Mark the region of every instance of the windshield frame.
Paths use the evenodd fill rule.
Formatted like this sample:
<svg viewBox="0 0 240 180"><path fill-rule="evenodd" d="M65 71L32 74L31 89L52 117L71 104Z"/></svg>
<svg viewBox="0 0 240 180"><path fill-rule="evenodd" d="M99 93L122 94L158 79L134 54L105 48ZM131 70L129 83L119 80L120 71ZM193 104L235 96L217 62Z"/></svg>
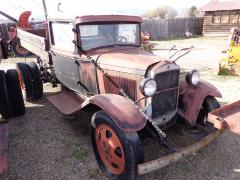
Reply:
<svg viewBox="0 0 240 180"><path fill-rule="evenodd" d="M77 24L77 42L79 46L78 50L80 51L84 51L87 52L103 48L112 47L128 47L126 46L135 47L140 47L141 45L141 23L139 22L118 22L114 21L112 22L102 22L86 23L81 23ZM82 48L81 35L80 26L83 25L110 25L112 24L136 24L139 28L137 29L139 29L138 42L140 43L136 44L137 43L133 44L132 43L126 44L117 44L101 46L85 50Z"/></svg>

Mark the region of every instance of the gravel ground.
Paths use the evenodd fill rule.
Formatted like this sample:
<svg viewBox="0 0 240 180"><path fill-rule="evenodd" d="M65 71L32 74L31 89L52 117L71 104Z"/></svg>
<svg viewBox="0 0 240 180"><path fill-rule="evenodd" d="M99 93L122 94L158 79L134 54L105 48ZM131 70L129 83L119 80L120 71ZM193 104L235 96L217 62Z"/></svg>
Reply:
<svg viewBox="0 0 240 180"><path fill-rule="evenodd" d="M92 151L88 123L88 114L82 114L75 118L66 117L60 114L48 101L46 97L59 91L59 88L52 88L50 84L44 84L44 96L41 100L31 103L26 103L27 112L25 116L11 119L9 131L9 172L7 175L0 177L0 179L8 180L44 180L61 179L65 180L94 179L104 179L99 171ZM214 142L199 152L176 163L160 170L138 178L141 179L153 179L190 180L197 179L201 180L210 179L229 179L240 180L240 157L239 153L240 145L240 140L239 136L226 132ZM195 49L190 54L178 61L184 72L194 68L200 69L202 78L209 81L219 88L224 97L221 104L232 102L240 99L240 77L217 77L218 61L227 38L209 38L203 37L185 40L180 40L164 41L158 42L158 48L164 48L169 47L175 44L184 47L194 45ZM147 154L158 154L159 148L155 142L148 141ZM153 53L159 54L164 57L168 57L168 51L161 50ZM23 59L11 59L7 62L15 62ZM1 66L5 66L4 62Z"/></svg>

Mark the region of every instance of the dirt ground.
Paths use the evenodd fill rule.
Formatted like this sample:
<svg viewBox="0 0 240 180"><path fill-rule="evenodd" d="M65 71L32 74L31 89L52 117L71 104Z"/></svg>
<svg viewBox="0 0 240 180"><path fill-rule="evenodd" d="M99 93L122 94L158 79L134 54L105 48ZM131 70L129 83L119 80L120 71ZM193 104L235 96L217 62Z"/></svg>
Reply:
<svg viewBox="0 0 240 180"><path fill-rule="evenodd" d="M64 117L49 103L46 97L58 92L59 88L53 89L49 83L44 86L44 96L41 100L31 103L26 104L27 111L25 116L11 119L9 131L9 172L7 175L0 177L0 179L8 180L52 180L59 179L63 180L96 179L104 179L100 174L92 150L88 124L86 120L88 118L87 114L82 114L75 118ZM144 176L139 177L139 179L146 180L152 179L189 180L197 179L200 180L210 179L229 180L240 180L240 157L239 153L240 145L240 137L226 131L220 138L199 152L174 164L157 171ZM219 101L223 104L229 103L240 99L240 77L221 77L217 76L217 71L219 58L224 55L220 53L225 47L226 41L226 37L216 37L214 38L202 37L197 38L156 42L159 49L165 49L170 47L175 44L179 47L188 47L194 45L194 50L188 55L179 60L178 63L185 72L194 68L200 70L202 79L208 80L216 86L223 93L223 99ZM150 148L147 148L147 154L158 154L160 147L153 141L148 142ZM169 55L167 50L158 50L153 53L168 58ZM14 58L7 61L13 63L16 61L22 61L25 59L16 59ZM1 66L5 66L4 61Z"/></svg>

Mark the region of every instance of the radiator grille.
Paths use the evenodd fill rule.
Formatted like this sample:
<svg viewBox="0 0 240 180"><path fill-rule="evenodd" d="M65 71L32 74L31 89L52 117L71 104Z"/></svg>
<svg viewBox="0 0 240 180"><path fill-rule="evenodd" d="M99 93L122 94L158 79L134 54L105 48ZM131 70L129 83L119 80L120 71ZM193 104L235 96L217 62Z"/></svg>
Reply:
<svg viewBox="0 0 240 180"><path fill-rule="evenodd" d="M137 88L136 81L136 80L124 78L122 77L110 76L113 81L120 87L118 88L122 88L133 101L137 100L137 91L136 86ZM105 91L107 93L117 94L121 95L118 90L112 83L108 78L104 77L104 81Z"/></svg>
<svg viewBox="0 0 240 180"><path fill-rule="evenodd" d="M178 99L178 88L179 74L179 70L172 70L174 71L169 71L157 74L155 77L155 79L157 83L157 92L162 91L162 92L158 93L152 97L152 118L156 118L165 114L172 112L174 112L176 109Z"/></svg>

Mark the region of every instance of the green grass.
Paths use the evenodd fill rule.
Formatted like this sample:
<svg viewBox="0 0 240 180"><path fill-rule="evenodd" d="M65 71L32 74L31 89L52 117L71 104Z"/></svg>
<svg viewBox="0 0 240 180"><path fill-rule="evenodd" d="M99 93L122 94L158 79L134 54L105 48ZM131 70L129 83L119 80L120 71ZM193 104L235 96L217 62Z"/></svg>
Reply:
<svg viewBox="0 0 240 180"><path fill-rule="evenodd" d="M88 154L89 154L87 150L79 148L74 148L72 151L71 157L72 157L80 161L85 161L87 158Z"/></svg>
<svg viewBox="0 0 240 180"><path fill-rule="evenodd" d="M96 179L99 175L99 169L91 169L89 170L88 171L88 177L91 179Z"/></svg>
<svg viewBox="0 0 240 180"><path fill-rule="evenodd" d="M192 172L193 168L189 166L192 166L188 163L182 163L180 167L180 171L183 176L185 176Z"/></svg>
<svg viewBox="0 0 240 180"><path fill-rule="evenodd" d="M80 145L70 142L66 142L65 144L64 142L64 149L69 153L70 151L70 155L67 155L71 158L73 158L82 162L86 160L88 156L89 153L88 150L84 149L85 148L80 147Z"/></svg>

